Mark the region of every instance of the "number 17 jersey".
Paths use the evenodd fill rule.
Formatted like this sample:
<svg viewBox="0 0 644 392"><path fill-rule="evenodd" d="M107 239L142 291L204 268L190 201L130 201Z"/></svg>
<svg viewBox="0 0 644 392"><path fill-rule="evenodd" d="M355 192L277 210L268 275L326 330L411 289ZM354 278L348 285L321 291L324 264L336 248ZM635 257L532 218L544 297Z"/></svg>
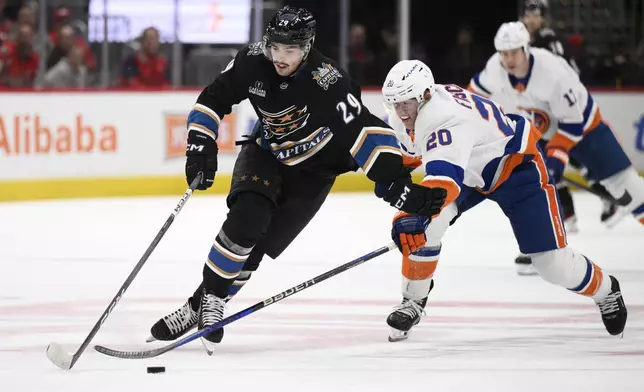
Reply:
<svg viewBox="0 0 644 392"><path fill-rule="evenodd" d="M477 94L492 98L504 106L508 112L524 115L530 119L543 135L544 140L553 140L553 144L569 150L580 141L584 134L595 128L601 122L601 115L596 104L572 67L562 58L544 49L530 48L528 73L524 78L518 79L508 73L502 66L499 53L495 53L488 61L484 70L480 73L474 75L468 88Z"/></svg>
<svg viewBox="0 0 644 392"><path fill-rule="evenodd" d="M391 116L391 121L407 158L411 157L422 158L422 164L426 174L422 184L429 187L440 187L446 189L448 193L445 206L458 198L462 186L474 188L484 193L491 193L507 179L514 168L523 162L530 161L538 151L536 144L540 137L539 131L525 118L519 115L506 114L495 102L467 91L455 85L437 85L430 100L420 107L414 130L407 130L397 116Z"/></svg>

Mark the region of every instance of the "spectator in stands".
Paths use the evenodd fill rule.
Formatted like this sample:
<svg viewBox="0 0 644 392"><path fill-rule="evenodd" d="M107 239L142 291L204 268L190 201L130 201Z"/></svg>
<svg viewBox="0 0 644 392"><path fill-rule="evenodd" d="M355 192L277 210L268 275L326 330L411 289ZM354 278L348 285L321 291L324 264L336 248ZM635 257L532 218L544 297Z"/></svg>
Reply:
<svg viewBox="0 0 644 392"><path fill-rule="evenodd" d="M153 27L148 27L143 32L141 39L141 49L127 58L124 63L121 76L121 83L123 87L166 87L170 85L170 80L169 67L167 59L159 53L160 42L159 35L159 31Z"/></svg>
<svg viewBox="0 0 644 392"><path fill-rule="evenodd" d="M7 37L7 35L10 30L12 26L12 21L6 18L4 14L4 10L6 5L6 1L4 0L0 0L0 34L4 36L3 37L5 40Z"/></svg>
<svg viewBox="0 0 644 392"><path fill-rule="evenodd" d="M457 33L456 40L442 60L443 62L441 69L445 73L450 75L450 82L466 87L472 75L485 66L488 57L486 53L482 52L481 47L475 44L473 40L474 35L472 29L468 26L464 25L459 28Z"/></svg>
<svg viewBox="0 0 644 392"><path fill-rule="evenodd" d="M14 24L9 32L9 40L16 41L19 34L19 30L23 25L27 25L31 27L32 31L36 32L36 16L35 9L29 5L23 5L18 12L18 16L17 23Z"/></svg>
<svg viewBox="0 0 644 392"><path fill-rule="evenodd" d="M71 12L68 8L62 7L57 9L54 15L54 19L52 29L49 34L49 38L53 43L57 42L57 36L59 29L65 25L70 25L72 20Z"/></svg>
<svg viewBox="0 0 644 392"><path fill-rule="evenodd" d="M46 69L49 70L55 66L59 61L65 57L73 46L75 46L75 42L76 38L74 29L69 25L63 25L59 30L57 37L57 41L54 46L49 55L46 62Z"/></svg>
<svg viewBox="0 0 644 392"><path fill-rule="evenodd" d="M26 24L20 26L15 44L11 48L9 55L0 74L0 84L8 87L19 88L33 87L39 64L39 57L33 49L34 31L30 25Z"/></svg>
<svg viewBox="0 0 644 392"><path fill-rule="evenodd" d="M52 68L44 75L43 88L63 88L70 89L85 88L87 84L87 69L83 61L84 51L82 47L74 45L69 50L65 56Z"/></svg>
<svg viewBox="0 0 644 392"><path fill-rule="evenodd" d="M82 48L83 52L84 62L90 72L96 69L96 59L85 39L79 35L77 29L73 27L74 21L71 12L68 8L62 7L56 10L54 17L54 24L52 29L49 34L49 45L52 51L53 49L60 45L60 40L61 30L65 29L66 30L70 27L72 27L74 34L74 45Z"/></svg>
<svg viewBox="0 0 644 392"><path fill-rule="evenodd" d="M381 37L384 44L381 49L376 55L377 63L375 79L381 81L385 79L389 71L398 61L398 35L394 27L390 26L391 27L386 27L381 30ZM425 49L417 43L411 42L409 50L409 58L413 59L417 59L425 63L429 63Z"/></svg>
<svg viewBox="0 0 644 392"><path fill-rule="evenodd" d="M377 85L379 81L374 79L373 72L375 57L372 51L367 48L367 40L365 26L361 24L355 24L350 27L349 36L349 73L360 85L373 84Z"/></svg>

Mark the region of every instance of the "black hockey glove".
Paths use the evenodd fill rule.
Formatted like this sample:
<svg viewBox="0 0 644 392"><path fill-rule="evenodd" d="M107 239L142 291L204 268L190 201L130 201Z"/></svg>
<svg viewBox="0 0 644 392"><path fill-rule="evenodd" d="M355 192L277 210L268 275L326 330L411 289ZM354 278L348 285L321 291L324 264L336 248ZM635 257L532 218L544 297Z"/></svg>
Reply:
<svg viewBox="0 0 644 392"><path fill-rule="evenodd" d="M390 205L402 211L414 214L430 217L439 213L445 201L448 192L442 188L430 188L413 183L410 177L401 177L390 185L387 193L384 198Z"/></svg>
<svg viewBox="0 0 644 392"><path fill-rule="evenodd" d="M186 153L186 161L185 172L188 185L195 179L199 172L203 172L203 176L200 185L196 188L203 191L212 186L217 168L217 157L218 149L216 141L210 137L197 131L191 130L188 134Z"/></svg>

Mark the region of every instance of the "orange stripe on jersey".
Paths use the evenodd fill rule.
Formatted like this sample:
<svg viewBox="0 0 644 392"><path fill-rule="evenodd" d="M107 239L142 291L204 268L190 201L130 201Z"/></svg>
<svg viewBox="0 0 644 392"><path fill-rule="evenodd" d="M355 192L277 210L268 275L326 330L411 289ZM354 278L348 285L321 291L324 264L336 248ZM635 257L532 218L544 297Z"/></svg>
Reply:
<svg viewBox="0 0 644 392"><path fill-rule="evenodd" d="M433 188L444 188L447 192L447 196L443 205L443 207L455 201L460 193L460 189L458 185L452 180L447 180L432 178L434 179L427 179L421 182L421 185L426 187Z"/></svg>
<svg viewBox="0 0 644 392"><path fill-rule="evenodd" d="M420 157L413 157L402 154L403 160L403 165L407 167L415 168L419 167L422 163L422 158Z"/></svg>
<svg viewBox="0 0 644 392"><path fill-rule="evenodd" d="M549 148L546 153L547 157L553 157L559 160L564 164L562 165L567 165L569 161L569 157L568 153L564 150L559 148Z"/></svg>
<svg viewBox="0 0 644 392"><path fill-rule="evenodd" d="M402 275L406 278L410 280L423 280L431 277L434 273L437 267L438 261L429 261L421 262L412 260L407 257L403 257L402 268Z"/></svg>
<svg viewBox="0 0 644 392"><path fill-rule="evenodd" d="M559 148L564 150L569 151L578 143L570 139L560 132L556 132L552 139L547 143L546 148Z"/></svg>
<svg viewBox="0 0 644 392"><path fill-rule="evenodd" d="M585 290L579 294L586 296L591 296L595 295L601 286L603 279L603 272L600 267L591 262L591 267L593 268L591 281Z"/></svg>
<svg viewBox="0 0 644 392"><path fill-rule="evenodd" d="M467 90L473 93L483 97L487 98L490 96L488 95L482 91L478 91L473 87L472 83L469 83L467 87Z"/></svg>
<svg viewBox="0 0 644 392"><path fill-rule="evenodd" d="M506 181L517 166L523 163L525 155L538 155L539 151L538 150L537 144L541 137L541 133L534 124L530 123L530 127L527 144L524 153L510 154L504 162L504 165L498 178L496 183L486 192L481 192L484 194L490 194Z"/></svg>
<svg viewBox="0 0 644 392"><path fill-rule="evenodd" d="M558 248L562 248L565 247L567 242L566 235L563 225L557 199L556 188L552 185L548 183L549 180L547 168L541 155L536 155L534 161L536 164L540 177L542 188L545 192L548 200L550 217L553 224L553 228L556 238Z"/></svg>

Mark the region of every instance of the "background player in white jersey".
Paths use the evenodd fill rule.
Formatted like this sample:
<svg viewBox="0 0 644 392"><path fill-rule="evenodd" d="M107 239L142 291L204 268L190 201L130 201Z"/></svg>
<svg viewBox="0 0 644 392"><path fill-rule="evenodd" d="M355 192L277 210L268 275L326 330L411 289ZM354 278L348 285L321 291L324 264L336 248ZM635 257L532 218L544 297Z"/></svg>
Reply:
<svg viewBox="0 0 644 392"><path fill-rule="evenodd" d="M552 29L548 27L548 8L545 0L526 0L520 18L525 25L530 35L530 47L546 49L557 55L562 56L575 71L579 74L580 70L575 58L571 55L570 51L564 49L564 45ZM564 216L564 223L568 233L577 231L576 219L573 199L569 187L563 183L559 183L557 188ZM618 205L603 198L603 208L600 217L600 221L609 225L616 224L620 217L615 215ZM600 184L589 179L589 183L594 191L605 196L609 195L605 188ZM569 164L582 174L587 170L571 157Z"/></svg>
<svg viewBox="0 0 644 392"><path fill-rule="evenodd" d="M472 78L469 88L478 94L489 96L503 104L508 111L522 114L531 119L543 134L546 162L551 176L555 184L559 183L570 155L588 170L587 176L603 185L620 206L615 218L631 213L644 224L644 184L609 127L602 119L599 108L575 72L564 59L546 50L529 47L530 37L522 22L509 22L500 27L495 38L496 53L490 58L484 70ZM517 263L517 270L523 274L531 266L528 258L526 263Z"/></svg>
<svg viewBox="0 0 644 392"><path fill-rule="evenodd" d="M522 116L504 113L495 102L471 93L455 85L437 85L428 66L417 60L398 62L390 71L382 89L385 103L393 111L392 124L404 149L410 156L420 157L426 173L422 185L447 190L447 196L440 214L432 219L407 213L397 214L394 219L392 235L403 255L403 300L388 317L387 322L391 328L390 341L404 339L411 328L419 322L433 284L433 276L441 250L441 240L450 223L459 215L487 198L497 203L509 219L521 251L532 256L534 266L545 280L594 299L600 310L605 327L611 335L623 333L627 315L617 279L605 273L589 259L567 247L565 231L561 220L555 188L550 182L544 158L538 149L539 131Z"/></svg>

